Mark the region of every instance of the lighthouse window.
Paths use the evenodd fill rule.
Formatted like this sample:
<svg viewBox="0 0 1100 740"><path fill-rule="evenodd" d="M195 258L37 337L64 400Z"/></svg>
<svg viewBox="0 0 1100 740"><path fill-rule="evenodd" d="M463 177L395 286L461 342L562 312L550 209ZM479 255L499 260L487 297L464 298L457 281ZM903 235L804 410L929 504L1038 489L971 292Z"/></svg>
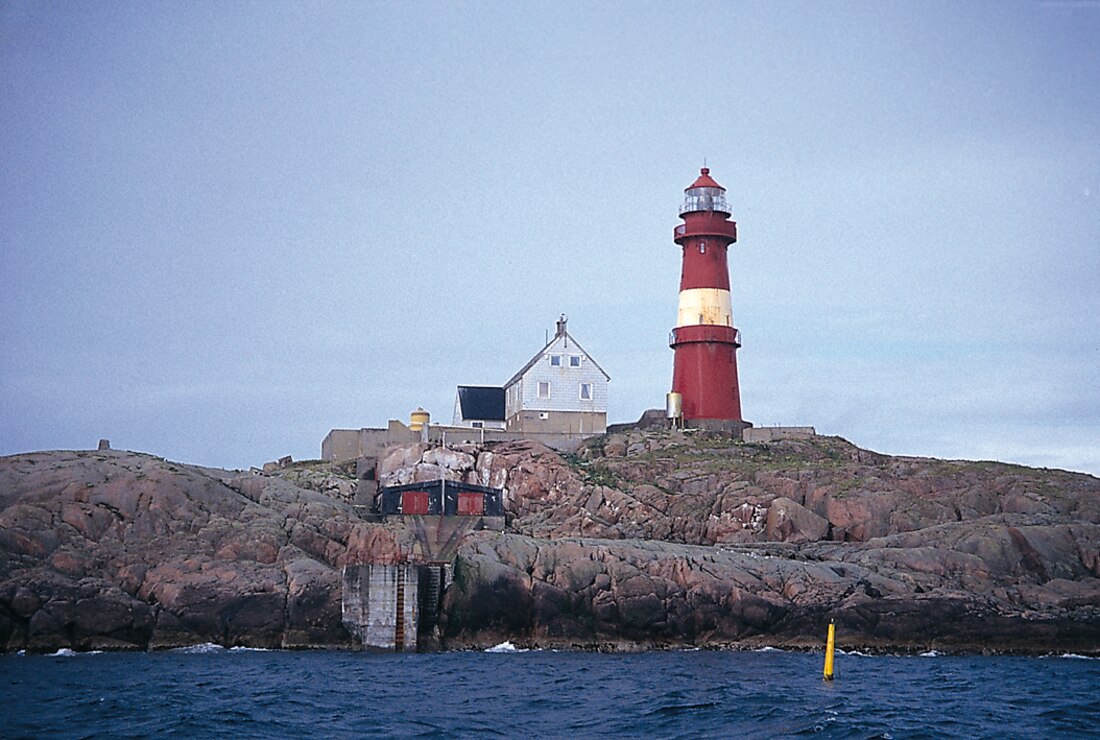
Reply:
<svg viewBox="0 0 1100 740"><path fill-rule="evenodd" d="M538 398L543 399L550 399L550 383L547 381L539 381L537 389L538 394Z"/></svg>
<svg viewBox="0 0 1100 740"><path fill-rule="evenodd" d="M592 384L588 383L581 383L579 389L579 396L580 400L592 400Z"/></svg>
<svg viewBox="0 0 1100 740"><path fill-rule="evenodd" d="M550 355L550 362L551 366L560 367L562 363L562 355Z"/></svg>
<svg viewBox="0 0 1100 740"><path fill-rule="evenodd" d="M700 242L699 249L700 253L705 253L706 251L706 243L707 242L704 241Z"/></svg>
<svg viewBox="0 0 1100 740"><path fill-rule="evenodd" d="M570 367L581 367L581 356L570 356L569 363Z"/></svg>

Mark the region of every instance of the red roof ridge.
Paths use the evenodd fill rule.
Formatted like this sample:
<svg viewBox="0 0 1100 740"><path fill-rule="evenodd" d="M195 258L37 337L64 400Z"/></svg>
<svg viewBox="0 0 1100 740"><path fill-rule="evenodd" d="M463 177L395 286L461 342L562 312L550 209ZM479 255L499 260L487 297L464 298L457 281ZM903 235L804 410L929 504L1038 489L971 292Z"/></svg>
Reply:
<svg viewBox="0 0 1100 740"><path fill-rule="evenodd" d="M714 179L710 177L710 171L708 167L702 167L700 170L700 175L685 191L690 189L707 187L725 190L722 186L717 183Z"/></svg>

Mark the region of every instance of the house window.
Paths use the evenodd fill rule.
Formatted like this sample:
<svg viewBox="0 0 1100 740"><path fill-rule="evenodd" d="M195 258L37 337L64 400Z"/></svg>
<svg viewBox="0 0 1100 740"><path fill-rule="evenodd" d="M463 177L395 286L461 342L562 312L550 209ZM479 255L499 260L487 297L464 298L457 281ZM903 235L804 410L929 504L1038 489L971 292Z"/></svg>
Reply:
<svg viewBox="0 0 1100 740"><path fill-rule="evenodd" d="M482 421L474 421L470 423L473 428L483 428L484 425Z"/></svg>
<svg viewBox="0 0 1100 740"><path fill-rule="evenodd" d="M581 367L581 356L570 356L569 363L570 367Z"/></svg>
<svg viewBox="0 0 1100 740"><path fill-rule="evenodd" d="M580 400L592 400L592 383L581 383L579 387L579 396Z"/></svg>
<svg viewBox="0 0 1100 740"><path fill-rule="evenodd" d="M550 362L551 366L559 367L562 363L562 355L550 355Z"/></svg>
<svg viewBox="0 0 1100 740"><path fill-rule="evenodd" d="M539 381L537 389L538 398L543 399L550 399L550 381Z"/></svg>

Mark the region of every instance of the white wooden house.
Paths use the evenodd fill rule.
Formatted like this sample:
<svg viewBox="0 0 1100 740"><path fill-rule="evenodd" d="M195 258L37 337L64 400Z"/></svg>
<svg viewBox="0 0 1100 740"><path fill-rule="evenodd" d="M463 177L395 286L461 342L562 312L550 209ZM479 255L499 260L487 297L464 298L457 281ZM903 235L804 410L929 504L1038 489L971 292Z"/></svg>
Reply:
<svg viewBox="0 0 1100 740"><path fill-rule="evenodd" d="M557 323L555 337L504 385L504 413L507 431L586 435L602 433L606 430L608 375L566 330L566 319L563 315Z"/></svg>

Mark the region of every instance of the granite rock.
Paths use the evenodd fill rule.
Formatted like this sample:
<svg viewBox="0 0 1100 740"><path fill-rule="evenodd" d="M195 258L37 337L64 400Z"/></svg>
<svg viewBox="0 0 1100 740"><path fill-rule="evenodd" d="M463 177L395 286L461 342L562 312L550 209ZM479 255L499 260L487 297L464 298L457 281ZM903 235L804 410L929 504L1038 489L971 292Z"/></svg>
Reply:
<svg viewBox="0 0 1100 740"><path fill-rule="evenodd" d="M148 455L111 450L25 454L0 459L0 649L142 649L212 642L228 646L291 647L352 644L340 621L340 568L350 558L371 557L398 562L412 546L407 532L365 523L341 495L305 489L279 477L219 470L171 462Z"/></svg>
<svg viewBox="0 0 1100 740"><path fill-rule="evenodd" d="M603 649L682 645L818 645L828 619L837 621L842 645L897 649L1100 651L1100 480L1086 475L1000 464L885 456L830 436L747 445L726 435L653 430L593 439L575 455L563 456L530 440L442 451L422 444L390 449L378 466L384 484L440 475L505 488L507 533L477 532L457 545L453 585L445 591L441 627L444 646L485 646L507 639L532 644ZM340 570L346 563L403 563L421 551L404 522L365 522L347 494L348 472L316 463L292 463L270 475L212 469L116 450L37 453L0 458L0 650L143 649L208 642L265 647L351 646L340 615Z"/></svg>

